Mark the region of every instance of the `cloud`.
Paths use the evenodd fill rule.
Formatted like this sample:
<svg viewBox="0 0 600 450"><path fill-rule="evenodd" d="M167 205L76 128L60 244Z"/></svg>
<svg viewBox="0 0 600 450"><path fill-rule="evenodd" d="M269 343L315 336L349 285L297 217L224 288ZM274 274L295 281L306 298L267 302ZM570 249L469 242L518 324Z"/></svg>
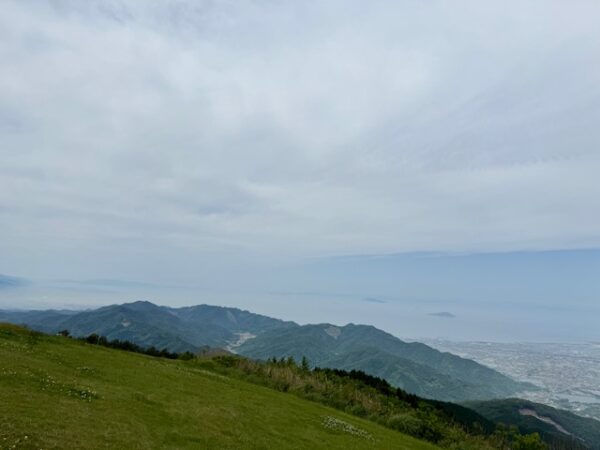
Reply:
<svg viewBox="0 0 600 450"><path fill-rule="evenodd" d="M4 272L117 277L194 275L189 266L229 264L230 258L256 260L344 254L419 251L500 251L598 247L600 143L600 35L595 22L600 6L592 2L515 2L491 4L467 2L455 8L436 2L327 3L154 1L56 1L48 2L8 1L0 5L0 156L0 230Z"/></svg>

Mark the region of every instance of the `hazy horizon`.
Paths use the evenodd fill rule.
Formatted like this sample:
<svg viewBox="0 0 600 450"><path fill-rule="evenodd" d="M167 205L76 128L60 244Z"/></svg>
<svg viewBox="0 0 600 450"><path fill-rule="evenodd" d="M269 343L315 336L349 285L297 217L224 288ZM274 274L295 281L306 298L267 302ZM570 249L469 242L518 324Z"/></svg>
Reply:
<svg viewBox="0 0 600 450"><path fill-rule="evenodd" d="M600 278L593 276L599 270L600 250L456 255L418 254L332 258L270 268L256 268L244 277L237 277L228 284L227 273L213 272L193 285L162 285L150 282L100 279L82 280L31 280L31 284L20 287L0 289L0 309L46 309L53 308L82 309L141 300L167 306L187 306L201 303L236 307L302 324L328 322L340 325L353 322L374 325L405 339L441 339L465 341L524 342L599 342L600 336L596 319L600 314L596 295L600 290Z"/></svg>

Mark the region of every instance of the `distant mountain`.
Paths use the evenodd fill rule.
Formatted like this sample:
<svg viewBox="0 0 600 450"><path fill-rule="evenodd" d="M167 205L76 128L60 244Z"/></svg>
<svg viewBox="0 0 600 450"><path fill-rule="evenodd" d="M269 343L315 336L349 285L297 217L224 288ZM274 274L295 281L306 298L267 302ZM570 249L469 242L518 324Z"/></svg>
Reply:
<svg viewBox="0 0 600 450"><path fill-rule="evenodd" d="M342 327L327 324L303 326L238 309L206 305L178 308L158 306L145 301L110 306L82 312L60 311L0 312L0 320L25 325L51 334L67 328L73 336L86 336L93 333L112 339L128 340L146 347L166 348L172 351L198 351L203 347L223 348L251 358L260 359L292 356L298 360L305 356L316 366L346 369L358 369L386 379L392 384L423 397L447 401L481 400L511 396L524 389L524 385L478 363L447 353L442 353L421 343L408 343L372 326L350 324Z"/></svg>
<svg viewBox="0 0 600 450"><path fill-rule="evenodd" d="M50 310L46 311L30 311L22 312L0 311L0 321L22 324L41 331L53 333L66 329L74 336L86 336L93 333L112 339L129 340L145 347L167 348L172 351L196 351L206 346L224 348L239 340L239 334L255 335L276 327L294 326L295 324L233 308L204 305L180 308L161 307L144 300L120 305L112 305L93 310L79 312Z"/></svg>
<svg viewBox="0 0 600 450"><path fill-rule="evenodd" d="M242 355L258 359L292 356L297 359L305 356L316 366L346 369L359 369L371 374L387 379L391 384L421 396L449 401L459 401L467 399L490 399L510 396L530 386L516 382L496 371L464 358L448 353L443 353L421 343L408 343L372 326L350 324L342 327L329 324L290 327L286 329L274 329L242 344L237 350Z"/></svg>
<svg viewBox="0 0 600 450"><path fill-rule="evenodd" d="M201 342L211 346L215 341L215 335L225 335L218 329L200 330L187 324L167 309L148 302L140 301L121 305L113 305L72 315L54 326L54 331L61 329L68 329L73 336L84 336L94 333L112 339L130 340L144 347L154 346L160 348L168 348L174 351L196 350L195 342Z"/></svg>
<svg viewBox="0 0 600 450"><path fill-rule="evenodd" d="M255 334L260 333L274 329L283 329L297 326L294 322L284 321L238 309L236 308L205 305L198 305L196 306L177 308L167 308L170 312L186 322L191 323L197 326L205 327L216 326L226 330L231 333L238 333L242 332Z"/></svg>
<svg viewBox="0 0 600 450"><path fill-rule="evenodd" d="M6 322L27 325L28 327L39 331L51 333L58 331L57 326L71 316L76 315L77 311L57 310L45 310L39 311L35 310L31 311L10 311L0 310L0 322Z"/></svg>
<svg viewBox="0 0 600 450"><path fill-rule="evenodd" d="M549 406L520 399L505 399L480 402L468 402L463 404L491 421L516 424L522 433L529 433L538 432L549 445L551 449L576 448L587 448L594 450L600 450L600 422L594 419L581 417L568 411L553 408Z"/></svg>

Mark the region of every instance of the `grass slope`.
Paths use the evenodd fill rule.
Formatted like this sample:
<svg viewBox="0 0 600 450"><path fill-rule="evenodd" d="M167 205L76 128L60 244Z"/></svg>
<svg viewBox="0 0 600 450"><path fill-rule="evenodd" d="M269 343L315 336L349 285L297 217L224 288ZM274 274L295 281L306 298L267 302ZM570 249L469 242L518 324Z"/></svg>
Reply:
<svg viewBox="0 0 600 450"><path fill-rule="evenodd" d="M258 449L315 448L365 449L369 448L427 450L435 447L372 423L296 397L196 368L190 363L162 359L89 345L65 338L44 336L10 325L0 325L0 448L124 448L133 449L164 448Z"/></svg>

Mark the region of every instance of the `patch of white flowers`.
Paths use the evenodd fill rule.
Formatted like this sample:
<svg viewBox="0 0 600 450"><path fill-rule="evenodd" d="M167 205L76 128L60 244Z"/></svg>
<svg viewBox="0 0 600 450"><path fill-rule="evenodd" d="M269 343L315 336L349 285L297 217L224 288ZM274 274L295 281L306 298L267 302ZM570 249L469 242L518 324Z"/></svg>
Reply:
<svg viewBox="0 0 600 450"><path fill-rule="evenodd" d="M23 352L29 353L31 352L31 348L29 345L20 343L21 342L17 342L10 340L0 340L0 347L7 347L12 349L16 349Z"/></svg>
<svg viewBox="0 0 600 450"><path fill-rule="evenodd" d="M23 435L25 436L15 439L17 440L12 440L7 437L3 437L0 443L0 449L4 449L4 448L12 450L12 449L16 449L24 447L29 448L31 447L31 443L29 441L29 435ZM38 449L41 450L43 449Z"/></svg>
<svg viewBox="0 0 600 450"><path fill-rule="evenodd" d="M94 399L98 398L97 392L85 386L76 386L60 382L54 377L48 374L33 373L27 370L20 372L6 368L0 368L0 376L19 378L24 381L28 379L35 383L39 383L39 387L42 391L61 394L77 398L81 400L90 402ZM90 368L84 368L84 370L95 370Z"/></svg>
<svg viewBox="0 0 600 450"><path fill-rule="evenodd" d="M74 396L83 400L90 402L95 398L97 397L97 393L94 391L86 388L82 389L76 389L70 388L68 392L68 395Z"/></svg>
<svg viewBox="0 0 600 450"><path fill-rule="evenodd" d="M344 421L331 416L324 416L322 424L325 428L333 430L340 431L359 437L367 439L373 439L371 435L366 431L356 427Z"/></svg>

